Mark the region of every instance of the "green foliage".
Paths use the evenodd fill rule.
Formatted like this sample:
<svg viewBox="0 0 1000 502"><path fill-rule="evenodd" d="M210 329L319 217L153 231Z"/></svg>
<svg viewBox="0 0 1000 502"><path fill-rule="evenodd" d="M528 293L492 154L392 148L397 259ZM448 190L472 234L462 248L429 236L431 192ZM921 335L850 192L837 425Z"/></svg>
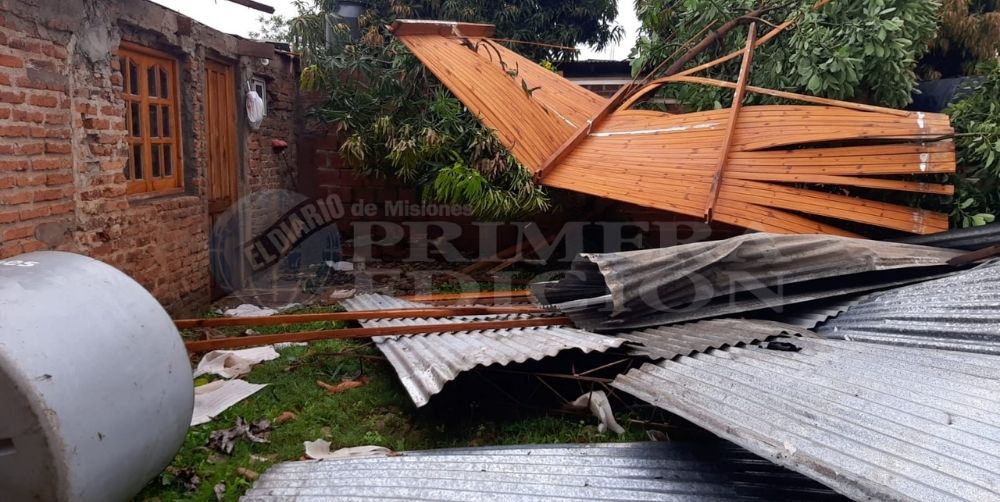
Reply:
<svg viewBox="0 0 1000 502"><path fill-rule="evenodd" d="M361 40L351 40L348 26L329 16L333 1L317 0L311 5L299 4L300 15L284 23L287 32L270 26L270 32L285 37L302 54L305 65L302 75L302 87L323 92L327 98L312 114L346 136L340 152L351 166L370 175L395 177L421 188L424 197L432 201L471 205L478 217L493 219L507 219L548 209L548 197L491 133L448 92L386 28L396 18L439 19L489 23L497 25L496 37L572 47L582 43L601 48L620 37L621 28L612 25L617 13L615 0L587 0L574 2L526 0L430 0L426 1L376 0L359 20ZM535 59L557 60L571 58L574 53L535 45L512 45L514 49ZM529 96L536 89L521 83Z"/></svg>
<svg viewBox="0 0 1000 502"><path fill-rule="evenodd" d="M970 94L950 107L947 112L957 133L956 142L958 173L955 177L956 195L952 217L954 223L963 227L978 226L992 222L1000 212L1000 64L995 61L981 66L984 77L970 89Z"/></svg>
<svg viewBox="0 0 1000 502"><path fill-rule="evenodd" d="M938 2L930 0L874 0L862 2L831 2L818 11L811 10L814 0L797 0L765 12L766 21L776 24L799 12L803 15L795 26L755 51L751 83L763 87L801 92L829 98L855 100L897 107L908 105L916 80L915 67L935 33L938 21ZM683 54L689 46L701 40L703 27L710 26L715 29L760 7L762 3L756 0L717 2L713 0L636 0L637 11L642 22L642 34L635 50L634 71L638 74L651 69L671 54ZM708 109L721 102L728 105L729 93L701 86L667 86L664 91L668 97L678 98L691 109ZM741 26L723 37L721 41L698 56L691 64L702 63L745 46L747 27ZM738 60L706 71L707 76L735 81L740 66ZM758 30L771 29L758 23Z"/></svg>

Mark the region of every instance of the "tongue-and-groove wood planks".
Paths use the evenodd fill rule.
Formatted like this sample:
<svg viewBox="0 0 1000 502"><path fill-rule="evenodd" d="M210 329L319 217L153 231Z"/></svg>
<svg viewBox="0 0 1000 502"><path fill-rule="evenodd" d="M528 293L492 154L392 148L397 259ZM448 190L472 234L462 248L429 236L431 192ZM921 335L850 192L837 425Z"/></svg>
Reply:
<svg viewBox="0 0 1000 502"><path fill-rule="evenodd" d="M747 86L747 92L798 100L810 104L745 106L736 118L714 204L709 203L714 175L720 171L719 161L733 114L727 109L681 114L629 109L639 98L666 84L683 83L735 88L733 83L683 75L654 80L592 127L590 122L607 111L609 102L485 37L481 27L451 23L431 30L425 21L417 31L403 22L396 23L396 36L474 113L490 128L524 166L541 175L542 184L701 218L711 204L713 220L755 230L785 233L819 233L855 235L828 222L838 220L920 234L946 230L949 222L945 214L847 195L866 190L890 190L949 196L953 187L914 179L891 179L884 176L950 173L955 171L953 132L946 115L902 111ZM588 132L578 141L569 141L586 128ZM572 148L554 156L567 143Z"/></svg>

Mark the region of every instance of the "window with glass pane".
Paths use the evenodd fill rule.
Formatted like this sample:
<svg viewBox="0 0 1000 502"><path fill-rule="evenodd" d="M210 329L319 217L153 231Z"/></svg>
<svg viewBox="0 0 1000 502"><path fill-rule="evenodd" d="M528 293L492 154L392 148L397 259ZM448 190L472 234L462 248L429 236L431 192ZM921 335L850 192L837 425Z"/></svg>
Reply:
<svg viewBox="0 0 1000 502"><path fill-rule="evenodd" d="M122 74L121 95L125 103L125 125L129 146L126 164L122 172L129 181L128 194L174 190L182 186L182 162L180 156L181 148L178 128L179 110L177 99L177 61L167 54L124 41L118 51L120 70Z"/></svg>

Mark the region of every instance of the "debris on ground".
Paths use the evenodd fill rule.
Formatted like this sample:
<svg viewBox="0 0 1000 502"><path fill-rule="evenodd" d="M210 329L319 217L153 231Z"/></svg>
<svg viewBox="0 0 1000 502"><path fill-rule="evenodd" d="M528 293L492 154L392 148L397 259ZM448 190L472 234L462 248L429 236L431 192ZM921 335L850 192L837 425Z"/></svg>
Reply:
<svg viewBox="0 0 1000 502"><path fill-rule="evenodd" d="M173 466L168 466L165 470L165 476L164 481L168 483L173 483L183 487L187 491L193 491L197 489L201 482L200 478L195 470L190 468L180 469Z"/></svg>
<svg viewBox="0 0 1000 502"><path fill-rule="evenodd" d="M285 411L276 417L274 421L277 424L282 424L289 421L294 420L298 416L294 413L289 411Z"/></svg>
<svg viewBox="0 0 1000 502"><path fill-rule="evenodd" d="M209 422L227 409L254 394L264 388L267 384L254 384L238 379L233 380L221 380L195 387L195 399L194 408L190 425L194 426Z"/></svg>
<svg viewBox="0 0 1000 502"><path fill-rule="evenodd" d="M223 483L219 483L214 486L213 491L215 495L218 502L222 502L225 498L226 489L226 485Z"/></svg>
<svg viewBox="0 0 1000 502"><path fill-rule="evenodd" d="M608 397L604 391L592 391L582 395L567 405L573 409L584 410L588 409L599 419L598 432L604 434L608 429L620 435L625 433L625 429L619 425L615 419Z"/></svg>
<svg viewBox="0 0 1000 502"><path fill-rule="evenodd" d="M333 451L330 450L331 443L322 439L318 439L315 441L311 441L304 442L305 454L308 457L315 460L319 460L380 457L393 456L394 452L387 448L379 446L362 446L343 448Z"/></svg>
<svg viewBox="0 0 1000 502"><path fill-rule="evenodd" d="M338 384L334 385L318 380L316 383L330 394L338 394L350 389L361 387L365 385L368 381L368 378L364 376L357 377L359 378L345 380Z"/></svg>
<svg viewBox="0 0 1000 502"><path fill-rule="evenodd" d="M221 313L226 317L266 317L278 314L284 312L298 309L303 307L298 303L292 303L282 307L274 308L261 307L256 305L248 304L242 304L237 307L225 310Z"/></svg>
<svg viewBox="0 0 1000 502"><path fill-rule="evenodd" d="M268 443L267 435L272 429L271 422L265 418L249 424L243 417L237 417L234 427L213 431L210 436L207 446L212 449L230 455L235 447L236 444L241 438L253 443Z"/></svg>
<svg viewBox="0 0 1000 502"><path fill-rule="evenodd" d="M194 378L208 374L214 374L228 379L235 378L248 374L253 366L262 362L277 359L281 355L271 346L237 350L220 350L209 352L202 358L194 372Z"/></svg>
<svg viewBox="0 0 1000 502"><path fill-rule="evenodd" d="M253 481L259 478L260 474L253 470L242 467L237 468L237 473L248 480Z"/></svg>

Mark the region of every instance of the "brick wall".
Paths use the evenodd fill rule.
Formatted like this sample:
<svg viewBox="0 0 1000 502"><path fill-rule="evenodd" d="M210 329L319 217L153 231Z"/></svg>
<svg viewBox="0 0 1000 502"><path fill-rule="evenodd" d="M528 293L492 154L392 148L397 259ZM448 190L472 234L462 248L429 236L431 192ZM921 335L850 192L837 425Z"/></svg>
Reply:
<svg viewBox="0 0 1000 502"><path fill-rule="evenodd" d="M0 258L37 250L52 249L82 253L107 262L135 278L175 314L205 309L210 298L209 223L205 191L207 147L205 137L203 99L204 62L207 55L240 65L240 75L287 70L282 64L264 67L255 60L235 55L238 41L147 1L51 0L0 1ZM123 101L117 93L122 77L113 53L122 39L167 52L177 58L181 84L180 97L184 179L184 191L166 196L140 197L127 195L123 170L127 157ZM270 136L293 137L294 90L279 84L274 101L278 108L258 133L250 133L241 122L239 143L248 151L241 159L241 190L290 184L287 163L270 153ZM241 112L243 95L237 94L237 110ZM285 153L294 166L294 151Z"/></svg>

